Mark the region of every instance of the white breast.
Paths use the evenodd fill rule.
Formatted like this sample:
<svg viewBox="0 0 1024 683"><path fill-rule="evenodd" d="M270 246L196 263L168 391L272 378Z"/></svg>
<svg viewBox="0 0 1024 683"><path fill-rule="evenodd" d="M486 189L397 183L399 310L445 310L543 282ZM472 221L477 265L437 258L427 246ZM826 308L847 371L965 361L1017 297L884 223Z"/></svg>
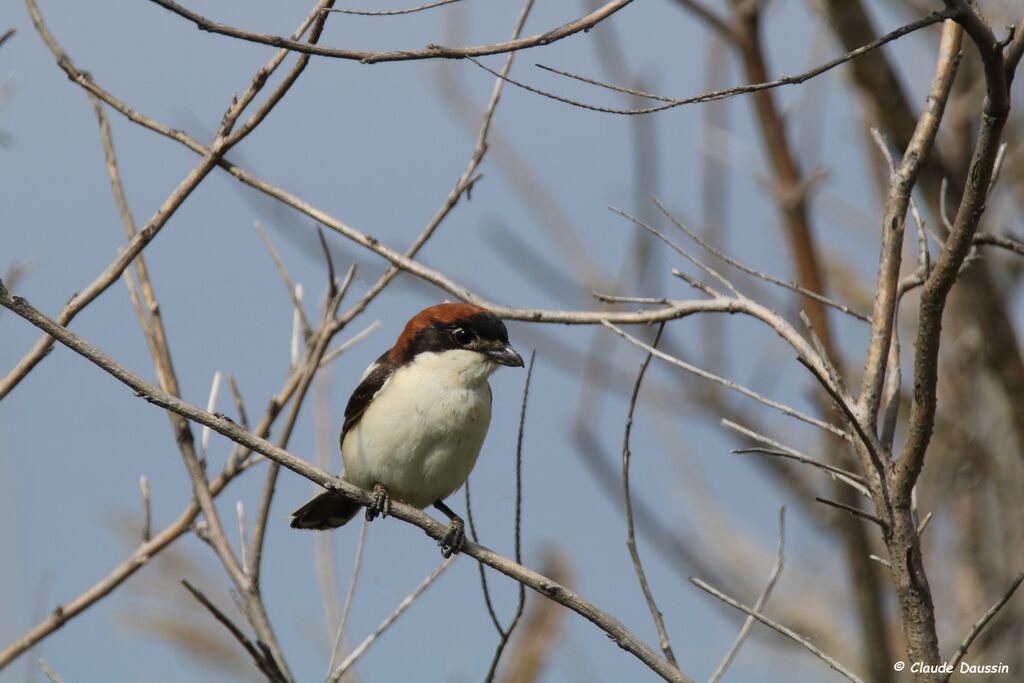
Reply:
<svg viewBox="0 0 1024 683"><path fill-rule="evenodd" d="M477 352L454 350L440 353L421 353L410 363L396 370L372 400L357 424L346 433L342 446L346 480L367 490L379 483L386 487L392 497L421 508L450 495L465 482L475 463L488 429L491 413L491 394L487 379L497 366Z"/></svg>

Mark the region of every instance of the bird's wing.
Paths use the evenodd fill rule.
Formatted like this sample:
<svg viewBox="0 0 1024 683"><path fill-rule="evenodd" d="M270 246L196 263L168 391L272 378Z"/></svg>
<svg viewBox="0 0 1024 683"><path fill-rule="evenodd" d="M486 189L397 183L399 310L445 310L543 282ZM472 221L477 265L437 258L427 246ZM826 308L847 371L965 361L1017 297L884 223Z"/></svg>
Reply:
<svg viewBox="0 0 1024 683"><path fill-rule="evenodd" d="M360 383L352 394L346 406L343 425L340 437L342 441L347 431L355 425L363 414L373 398L382 388L395 371L395 366L388 358L388 353L385 353L372 364L363 375Z"/></svg>

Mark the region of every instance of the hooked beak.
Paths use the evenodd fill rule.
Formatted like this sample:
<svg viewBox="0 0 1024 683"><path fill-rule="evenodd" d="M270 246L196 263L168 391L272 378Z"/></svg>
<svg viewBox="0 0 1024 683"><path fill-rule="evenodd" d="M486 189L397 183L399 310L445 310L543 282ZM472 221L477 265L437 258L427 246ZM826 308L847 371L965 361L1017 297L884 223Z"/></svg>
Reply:
<svg viewBox="0 0 1024 683"><path fill-rule="evenodd" d="M494 361L502 365L512 367L524 367L524 362L520 355L508 344L504 348L491 350L485 352L488 357Z"/></svg>

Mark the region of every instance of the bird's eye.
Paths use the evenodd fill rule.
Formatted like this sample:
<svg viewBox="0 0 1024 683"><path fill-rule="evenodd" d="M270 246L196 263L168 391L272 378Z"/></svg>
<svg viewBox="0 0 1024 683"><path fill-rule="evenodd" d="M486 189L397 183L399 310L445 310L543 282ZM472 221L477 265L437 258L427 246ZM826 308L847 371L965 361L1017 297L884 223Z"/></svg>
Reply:
<svg viewBox="0 0 1024 683"><path fill-rule="evenodd" d="M476 335L470 330L463 328L455 328L452 333L454 338L457 343L464 346L469 344L474 340Z"/></svg>

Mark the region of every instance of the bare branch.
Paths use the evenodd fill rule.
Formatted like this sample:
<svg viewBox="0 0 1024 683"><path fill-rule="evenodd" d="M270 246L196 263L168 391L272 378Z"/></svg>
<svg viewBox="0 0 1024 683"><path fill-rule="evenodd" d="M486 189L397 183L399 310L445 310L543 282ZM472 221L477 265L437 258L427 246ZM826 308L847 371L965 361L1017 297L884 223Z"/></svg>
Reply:
<svg viewBox="0 0 1024 683"><path fill-rule="evenodd" d="M104 598L181 536L189 531L201 511L194 499L177 518L149 541L140 545L122 562L108 574L77 596L59 606L22 636L0 652L0 669L62 627L70 620ZM300 369L286 377L284 385L272 399L259 423L252 432L263 439L267 436L283 405L293 398L302 400L302 395L298 393L299 381L304 369ZM218 496L230 482L249 467L255 461L245 459L251 450L237 445L220 475L209 483L212 496Z"/></svg>
<svg viewBox="0 0 1024 683"><path fill-rule="evenodd" d="M1024 241L1012 237L997 235L990 233L980 232L973 235L973 244L983 244L1001 247L1018 255L1024 256Z"/></svg>
<svg viewBox="0 0 1024 683"><path fill-rule="evenodd" d="M335 662L342 645L344 633L351 607L353 603L355 591L361 571L366 538L368 527L368 522L364 516L362 523L355 552L352 573L347 591L344 605L332 648L327 671L328 677L335 669Z"/></svg>
<svg viewBox="0 0 1024 683"><path fill-rule="evenodd" d="M1007 590L993 606L974 624L959 647L950 663L949 673L943 675L943 681L948 681L952 673L956 671L960 662L975 639L984 628L996 615L1003 606L1009 601L1024 579L1024 572L1017 575Z"/></svg>
<svg viewBox="0 0 1024 683"><path fill-rule="evenodd" d="M762 612L781 574L784 562L785 534L785 507L781 507L779 511L779 530L777 555L766 586L753 607L755 613ZM721 678L745 641L755 621L754 616L748 616L730 649L710 677L707 683L717 683Z"/></svg>
<svg viewBox="0 0 1024 683"><path fill-rule="evenodd" d="M817 502L842 510L862 519L875 523L884 531L888 528L888 525L878 517L852 506L825 498L819 497L814 497Z"/></svg>
<svg viewBox="0 0 1024 683"><path fill-rule="evenodd" d="M293 282L283 261L266 232L257 220L253 225L271 256L278 270L285 285L294 308L301 321L304 338L308 339L312 333L312 329L297 292L297 287Z"/></svg>
<svg viewBox="0 0 1024 683"><path fill-rule="evenodd" d="M37 661L46 676L51 683L63 683L60 678L52 669L44 659L41 656ZM13 33L13 29L7 33Z"/></svg>
<svg viewBox="0 0 1024 683"><path fill-rule="evenodd" d="M499 636L499 646L504 640L506 632L498 617L491 597L489 585L484 566L478 563L478 571L482 594L487 612ZM468 521L471 539L475 542L479 542L479 537L476 529L475 520L472 511L472 503L469 479L464 486L464 494Z"/></svg>
<svg viewBox="0 0 1024 683"><path fill-rule="evenodd" d="M409 8L393 10L361 10L337 8L333 8L327 11L343 14L362 16L392 16L409 14L427 10L446 5L452 4L461 0L435 0L437 1Z"/></svg>
<svg viewBox="0 0 1024 683"><path fill-rule="evenodd" d="M458 555L453 555L443 560L440 565L417 586L411 594L401 601L396 609L382 622L380 626L352 651L330 675L327 679L327 683L336 683L381 635L408 609L429 586L433 584L456 559Z"/></svg>
<svg viewBox="0 0 1024 683"><path fill-rule="evenodd" d="M645 574L636 543L635 536L630 488L629 469L631 456L630 441L634 412L643 378L654 354L649 352L642 363L630 397L623 438L622 455L622 481L627 533L627 545L635 571L658 634L661 648L669 662L678 668L678 664L673 653L661 611L657 606ZM664 322L659 327L651 346L656 348L664 329Z"/></svg>
<svg viewBox="0 0 1024 683"><path fill-rule="evenodd" d="M228 138L230 128L242 113L241 103L248 103L266 80L282 61L287 52L282 50L258 72L244 97L226 112L221 129L209 149L203 148L202 159L167 198L142 230L138 231L129 241L123 252L91 283L74 296L56 317L58 324L65 325L109 287L153 239L196 187L222 159L225 154L257 125L270 110L267 106L260 110L261 117L250 119L243 130ZM27 0L29 12L34 25L62 68L71 79L102 99L108 100L89 86L91 79L77 69L45 25L35 0ZM0 399L7 395L52 349L53 340L44 336L0 382ZM331 0L322 0L294 36L299 38L325 5ZM286 82L290 86L305 67L305 63L297 63ZM166 127L161 127L162 132L169 133L172 138L185 142L185 138L174 134ZM310 38L314 41L320 36L316 28ZM284 93L280 87L277 102Z"/></svg>
<svg viewBox="0 0 1024 683"><path fill-rule="evenodd" d="M692 231L674 216L655 196L651 198L660 211L679 229L705 249L724 262L743 272L768 282L785 288L833 308L864 322L871 321L868 317L850 308L823 295L805 288L794 282L788 282L763 273L745 265L721 251Z"/></svg>
<svg viewBox="0 0 1024 683"><path fill-rule="evenodd" d="M714 270L678 246L660 231L641 220L615 207L609 206L609 210L631 221L636 225L645 229L686 259L729 289L736 296L740 295L731 282ZM708 294L712 296L718 294L711 289Z"/></svg>
<svg viewBox="0 0 1024 683"><path fill-rule="evenodd" d="M149 482L147 477L144 475L140 477L140 485L143 501L142 543L148 543L151 539L151 521L152 517L151 512L151 496Z"/></svg>
<svg viewBox="0 0 1024 683"><path fill-rule="evenodd" d="M236 511L239 533L239 548L242 571L248 576L251 576L251 565L247 551L247 530L245 520L244 503L240 500L236 502Z"/></svg>
<svg viewBox="0 0 1024 683"><path fill-rule="evenodd" d="M691 583L725 603L743 612L799 644L823 661L831 668L855 683L863 683L861 679L831 657L819 649L808 639L804 637L761 614L757 611L733 599L696 577L690 579Z"/></svg>
<svg viewBox="0 0 1024 683"><path fill-rule="evenodd" d="M14 297L0 282L0 305L17 314L132 389L141 397L153 404L172 411L190 420L206 425L247 449L257 452L328 490L333 490L362 505L370 503L370 493L347 483L239 426L225 417L209 413L148 383L72 332L50 320L21 297ZM475 558L576 612L599 627L621 647L635 656L665 680L675 683L689 683L688 679L641 641L618 620L567 588L472 541L466 541L461 552ZM414 507L393 500L391 516L416 525L435 540L441 540L448 528ZM200 491L206 500L203 510L211 508L209 491Z"/></svg>
<svg viewBox="0 0 1024 683"><path fill-rule="evenodd" d="M531 354L527 369L527 375L524 386L516 444L514 547L514 558L517 563L522 563L522 538L521 529L522 507L522 455L527 403L536 354L535 349ZM526 601L525 586L519 583L516 608L508 627L502 630L488 601L488 606L498 628L500 636L484 683L492 683L496 674L499 662L511 636L522 618ZM468 493L467 495L467 511L468 509ZM483 582L483 572L480 578Z"/></svg>
<svg viewBox="0 0 1024 683"><path fill-rule="evenodd" d="M211 385L206 408L207 412L216 412L216 408L222 376L222 372L218 369L214 374ZM201 431L199 460L204 460L207 452L210 437L211 433L209 428L205 428Z"/></svg>
<svg viewBox="0 0 1024 683"><path fill-rule="evenodd" d="M709 380L775 409L786 415L829 432L846 440L850 438L848 434L840 428L799 411L791 407L768 398L748 388L697 367L654 348L610 323L606 322L605 326L634 345L663 360L705 379Z"/></svg>
<svg viewBox="0 0 1024 683"><path fill-rule="evenodd" d="M288 680L276 666L273 658L256 646L252 642L226 614L214 605L204 593L187 581L183 579L181 583L197 601L211 613L217 621L223 625L229 632L243 647L253 660L259 670L264 673L270 683L283 683Z"/></svg>
<svg viewBox="0 0 1024 683"><path fill-rule="evenodd" d="M939 126L958 66L962 32L957 24L950 21L945 24L934 74L925 106L915 128L906 152L890 185L883 220L881 253L872 314L872 327L861 386L858 414L871 431L875 428L894 324L896 299L906 214L910 196L922 164L928 156Z"/></svg>
<svg viewBox="0 0 1024 683"><path fill-rule="evenodd" d="M316 46L283 37L247 31L216 22L189 10L172 0L150 0L166 9L196 24L199 29L239 39L268 45L307 54L358 61L364 64L383 62L446 58L459 59L512 52L537 46L548 45L580 32L589 30L605 19L629 4L633 0L614 0L585 16L540 34L497 43L468 47L448 47L431 44L424 49L374 52Z"/></svg>
<svg viewBox="0 0 1024 683"><path fill-rule="evenodd" d="M233 375L229 373L227 375L227 381L235 403L239 422L246 430L249 430L248 418L246 412L243 399L238 387L237 383Z"/></svg>
<svg viewBox="0 0 1024 683"><path fill-rule="evenodd" d="M320 362L319 366L324 367L365 339L379 328L381 322L379 319L374 321L358 333L341 344L337 347L326 353Z"/></svg>
<svg viewBox="0 0 1024 683"><path fill-rule="evenodd" d="M983 107L983 114L967 176L968 182L964 189L951 232L922 291L914 368L915 400L912 404L906 441L902 450L897 473L897 496L900 501L907 500L920 473L931 437L935 416L941 322L948 294L973 243L974 236L986 204L988 190L1001 142L1001 136L1010 108L1008 66L1001 50L997 47L990 30L973 5L963 5L947 0L947 4L956 6L965 12L957 19L975 43L981 55L987 91Z"/></svg>
<svg viewBox="0 0 1024 683"><path fill-rule="evenodd" d="M591 111L623 115L646 115L685 105L720 100L739 95L759 92L787 85L802 83L905 35L944 20L956 14L952 10L934 13L924 18L901 27L863 46L797 75L774 80L713 91L685 98L672 98L614 85L563 71L557 71L549 67L537 66L580 81L615 91L664 102L665 104L646 108L626 109L598 106L585 103L533 87L509 78L504 79L521 89L567 104ZM471 56L462 55L493 76L497 73Z"/></svg>
<svg viewBox="0 0 1024 683"><path fill-rule="evenodd" d="M837 479L851 486L870 499L871 494L863 482L863 478L856 474L789 450L780 450L765 448L754 447L750 448L733 449L729 452L736 454L757 454L788 459L810 465L829 473L833 479ZM721 422L725 424L727 420Z"/></svg>

